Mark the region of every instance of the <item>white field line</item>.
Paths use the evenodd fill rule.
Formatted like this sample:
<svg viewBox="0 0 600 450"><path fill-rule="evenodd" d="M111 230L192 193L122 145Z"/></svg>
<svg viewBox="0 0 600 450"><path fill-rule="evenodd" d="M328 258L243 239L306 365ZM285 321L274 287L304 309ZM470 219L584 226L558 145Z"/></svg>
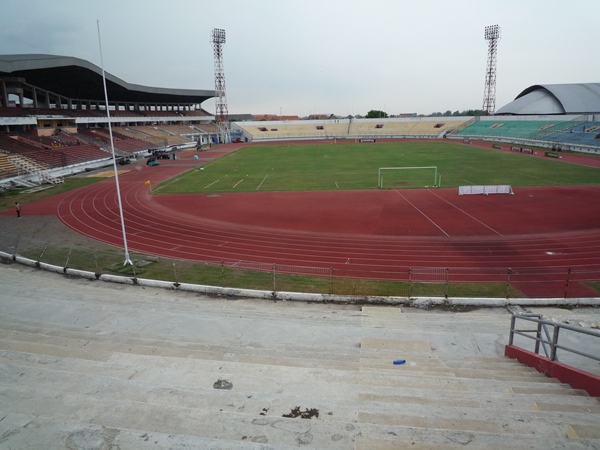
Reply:
<svg viewBox="0 0 600 450"><path fill-rule="evenodd" d="M501 233L484 223L476 218L457 206L445 199L440 196L436 193L432 191L428 191L431 193L442 200L458 210L475 221L487 228L498 235L502 237L504 237Z"/></svg>
<svg viewBox="0 0 600 450"><path fill-rule="evenodd" d="M415 209L434 225L443 233L448 237L450 237L450 235L444 231L441 227L430 218L415 205L411 202L404 196L398 191L394 191L399 195Z"/></svg>
<svg viewBox="0 0 600 450"><path fill-rule="evenodd" d="M259 190L262 185L267 178L268 177L268 173L263 179L256 189L257 190Z"/></svg>

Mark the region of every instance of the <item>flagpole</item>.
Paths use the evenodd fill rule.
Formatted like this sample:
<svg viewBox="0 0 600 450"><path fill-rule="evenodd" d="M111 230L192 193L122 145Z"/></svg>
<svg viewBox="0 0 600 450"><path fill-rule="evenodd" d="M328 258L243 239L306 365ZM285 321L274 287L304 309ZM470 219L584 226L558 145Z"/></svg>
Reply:
<svg viewBox="0 0 600 450"><path fill-rule="evenodd" d="M105 99L105 103L112 154L117 195L120 218L123 237L125 256L124 265L133 265L129 255L124 220L120 190L114 144L111 124L108 98L106 81L103 62L100 28L99 20L97 20L98 39L100 52L101 65Z"/></svg>

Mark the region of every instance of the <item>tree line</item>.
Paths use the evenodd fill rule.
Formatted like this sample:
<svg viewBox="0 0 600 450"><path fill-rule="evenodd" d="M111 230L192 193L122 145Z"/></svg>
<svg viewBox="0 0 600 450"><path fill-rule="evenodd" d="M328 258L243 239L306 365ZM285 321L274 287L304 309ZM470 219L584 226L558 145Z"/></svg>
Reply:
<svg viewBox="0 0 600 450"><path fill-rule="evenodd" d="M478 109L470 109L468 110L459 111L457 110L453 112L449 110L445 112L435 112L430 114L424 117L438 117L461 116L479 116L483 115L483 111ZM379 110L370 110L365 116L365 118L373 119L386 118L390 117L387 112ZM422 118L424 115L421 115Z"/></svg>

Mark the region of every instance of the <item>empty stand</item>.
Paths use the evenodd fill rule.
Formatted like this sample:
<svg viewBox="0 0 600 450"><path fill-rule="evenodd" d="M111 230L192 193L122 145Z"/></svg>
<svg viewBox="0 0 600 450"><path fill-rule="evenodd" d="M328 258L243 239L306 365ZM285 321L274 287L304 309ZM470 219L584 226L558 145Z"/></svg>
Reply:
<svg viewBox="0 0 600 450"><path fill-rule="evenodd" d="M383 120L367 119L347 119L320 121L245 122L235 124L256 141L272 139L292 139L297 138L304 139L335 138L351 138L364 136L377 137L403 137L418 136L437 137L448 131L453 130L463 124L463 120L443 120L444 118L432 120L423 120L417 118L413 119L387 119Z"/></svg>
<svg viewBox="0 0 600 450"><path fill-rule="evenodd" d="M555 132L544 137L544 139L549 141L581 145L585 145L600 146L600 122L584 122L574 126Z"/></svg>
<svg viewBox="0 0 600 450"><path fill-rule="evenodd" d="M81 144L56 148L50 147L42 142L36 142L31 139L20 136L14 136L0 135L0 149L9 154L17 154L44 165L45 169L63 167L107 158L111 156L100 149L97 145L91 144Z"/></svg>
<svg viewBox="0 0 600 450"><path fill-rule="evenodd" d="M510 138L521 138L526 139L556 124L562 121L558 119L553 121L523 120L514 120L499 118L492 120L482 120L476 121L455 134L462 136L488 136Z"/></svg>
<svg viewBox="0 0 600 450"><path fill-rule="evenodd" d="M510 316L506 311L486 310L458 313L387 307L276 303L249 299L235 302L190 293L77 281L33 269L8 267L0 273L2 284L0 326L1 399L0 408L2 443L8 448L247 448L361 450L474 448L495 450L567 448L596 448L600 442L598 400L498 354L508 334ZM23 297L24 285L41 294ZM391 362L399 359L406 361L400 366Z"/></svg>
<svg viewBox="0 0 600 450"><path fill-rule="evenodd" d="M489 120L476 120L454 134L467 137L479 136L494 137L509 139L513 138L535 140L575 145L590 146L600 146L600 122L586 121L581 117L566 121L559 117L552 120L519 120L500 117Z"/></svg>
<svg viewBox="0 0 600 450"><path fill-rule="evenodd" d="M16 176L21 174L21 172L15 165L10 162L8 158L8 154L4 153L5 152L0 152L0 179L2 179Z"/></svg>

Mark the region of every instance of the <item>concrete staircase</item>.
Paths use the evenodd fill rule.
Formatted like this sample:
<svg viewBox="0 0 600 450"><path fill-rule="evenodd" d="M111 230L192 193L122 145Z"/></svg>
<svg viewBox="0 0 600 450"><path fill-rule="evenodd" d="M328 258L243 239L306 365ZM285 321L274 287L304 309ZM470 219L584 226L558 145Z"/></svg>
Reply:
<svg viewBox="0 0 600 450"><path fill-rule="evenodd" d="M208 298L193 294L69 279L12 265L1 267L0 320L0 448L89 449L201 448L222 449L435 449L458 448L499 449L600 448L600 403L583 392L565 386L511 360L494 356L506 343L510 316L506 311L484 310L462 314L349 305L316 305ZM404 358L404 365L391 363Z"/></svg>
<svg viewBox="0 0 600 450"><path fill-rule="evenodd" d="M34 175L38 177L39 184L45 183L56 184L64 183L64 178L51 175L51 171L41 164L29 158L19 155L9 155L8 159L13 165L29 174Z"/></svg>

